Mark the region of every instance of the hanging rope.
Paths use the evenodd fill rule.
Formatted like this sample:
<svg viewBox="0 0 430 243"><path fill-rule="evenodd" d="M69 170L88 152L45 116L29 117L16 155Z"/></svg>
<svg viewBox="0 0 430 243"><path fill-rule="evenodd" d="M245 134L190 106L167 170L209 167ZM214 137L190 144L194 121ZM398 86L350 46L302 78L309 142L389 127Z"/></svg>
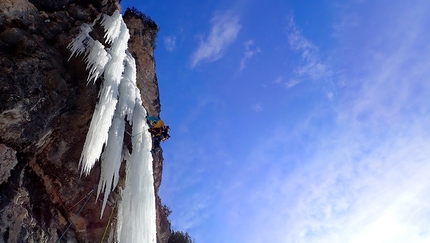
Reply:
<svg viewBox="0 0 430 243"><path fill-rule="evenodd" d="M92 194L95 190L96 186L94 186L90 193L88 195L87 199L78 212L75 217L63 233L60 237L56 242L56 243L60 242L61 238L62 239L69 229L73 224L85 206L88 202L91 197Z"/></svg>
<svg viewBox="0 0 430 243"><path fill-rule="evenodd" d="M103 243L105 237L110 224L112 218L116 207L118 202L119 196L120 198L119 194L118 194L113 207L109 218L106 226L104 232L102 239L101 239L100 243Z"/></svg>
<svg viewBox="0 0 430 243"><path fill-rule="evenodd" d="M66 210L69 211L82 202L87 196L93 192L91 191L87 193L87 195L83 196L79 201L69 208Z"/></svg>
<svg viewBox="0 0 430 243"><path fill-rule="evenodd" d="M143 131L134 135L133 135L126 131L127 134L130 135L130 138L133 138L144 133L146 131Z"/></svg>

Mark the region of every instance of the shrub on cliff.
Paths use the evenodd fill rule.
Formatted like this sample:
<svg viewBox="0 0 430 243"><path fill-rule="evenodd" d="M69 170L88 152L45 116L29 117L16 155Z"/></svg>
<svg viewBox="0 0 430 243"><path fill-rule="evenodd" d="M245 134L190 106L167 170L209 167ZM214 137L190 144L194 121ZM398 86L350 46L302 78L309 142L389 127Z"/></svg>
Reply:
<svg viewBox="0 0 430 243"><path fill-rule="evenodd" d="M157 24L148 16L138 10L134 7L130 8L127 8L124 14L124 16L130 15L131 14L136 16L142 20L149 28L157 32L158 32L159 29Z"/></svg>
<svg viewBox="0 0 430 243"><path fill-rule="evenodd" d="M141 19L144 24L145 28L145 31L149 31L153 36L152 40L150 44L151 44L152 49L156 50L156 45L155 41L159 30L158 25L148 16L138 10L134 7L130 8L127 8L125 12L124 13L124 18L133 17L135 17Z"/></svg>
<svg viewBox="0 0 430 243"><path fill-rule="evenodd" d="M187 232L177 231L172 231L172 232L168 240L168 243L195 243L195 242L190 236Z"/></svg>

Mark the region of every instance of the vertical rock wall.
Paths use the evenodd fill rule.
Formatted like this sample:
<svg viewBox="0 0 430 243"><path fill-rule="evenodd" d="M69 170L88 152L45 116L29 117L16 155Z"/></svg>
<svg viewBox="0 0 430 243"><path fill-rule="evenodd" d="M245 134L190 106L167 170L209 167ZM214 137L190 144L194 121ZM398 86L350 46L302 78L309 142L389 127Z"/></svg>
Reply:
<svg viewBox="0 0 430 243"><path fill-rule="evenodd" d="M55 242L63 233L71 222L75 220L72 226L65 234L61 242L101 242L114 202L114 192L102 219L99 218L101 203L96 201L95 194L91 192L98 181L100 172L98 162L88 177L80 177L78 162L97 98L100 81L87 85L87 72L81 58L74 58L67 62L70 55L67 45L78 32L80 24L91 22L101 13L110 14L119 7L116 1L25 0L0 0L0 81L0 242ZM160 108L153 50L156 33L136 13L129 13L126 23L130 25L131 31L130 49L136 59L138 67L138 78L145 106L151 115L159 115ZM158 225L159 242L166 242L170 229L166 216L161 209L161 202L158 197L157 221ZM154 176L157 192L161 182L162 160L161 153L154 156ZM112 225L109 226L105 242L112 239ZM77 217L78 210L88 198L89 201Z"/></svg>

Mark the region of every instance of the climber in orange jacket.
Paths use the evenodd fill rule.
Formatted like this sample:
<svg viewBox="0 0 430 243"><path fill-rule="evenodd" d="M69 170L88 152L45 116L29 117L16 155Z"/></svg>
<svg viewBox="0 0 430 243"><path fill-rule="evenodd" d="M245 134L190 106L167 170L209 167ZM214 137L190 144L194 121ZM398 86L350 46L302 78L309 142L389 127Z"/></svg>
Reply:
<svg viewBox="0 0 430 243"><path fill-rule="evenodd" d="M170 138L170 134L169 133L170 127L165 125L163 121L160 119L153 116L147 116L148 124L150 127L148 130L151 134L153 144L152 147L151 153L155 154L154 153L161 150L160 143L161 141L165 141Z"/></svg>
<svg viewBox="0 0 430 243"><path fill-rule="evenodd" d="M165 123L160 119L153 116L147 116L148 123L150 127L148 130L151 133L152 137L157 139L160 141L164 141L170 138L170 134L169 133L170 127L165 125Z"/></svg>

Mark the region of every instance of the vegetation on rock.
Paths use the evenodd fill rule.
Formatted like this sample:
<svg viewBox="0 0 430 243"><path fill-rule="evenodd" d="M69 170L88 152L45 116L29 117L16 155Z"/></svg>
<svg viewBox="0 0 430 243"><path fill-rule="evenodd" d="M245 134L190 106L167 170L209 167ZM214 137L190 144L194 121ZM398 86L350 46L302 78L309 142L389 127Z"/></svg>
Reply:
<svg viewBox="0 0 430 243"><path fill-rule="evenodd" d="M168 243L195 243L195 242L190 236L187 232L177 231L172 231L172 232L169 238Z"/></svg>

